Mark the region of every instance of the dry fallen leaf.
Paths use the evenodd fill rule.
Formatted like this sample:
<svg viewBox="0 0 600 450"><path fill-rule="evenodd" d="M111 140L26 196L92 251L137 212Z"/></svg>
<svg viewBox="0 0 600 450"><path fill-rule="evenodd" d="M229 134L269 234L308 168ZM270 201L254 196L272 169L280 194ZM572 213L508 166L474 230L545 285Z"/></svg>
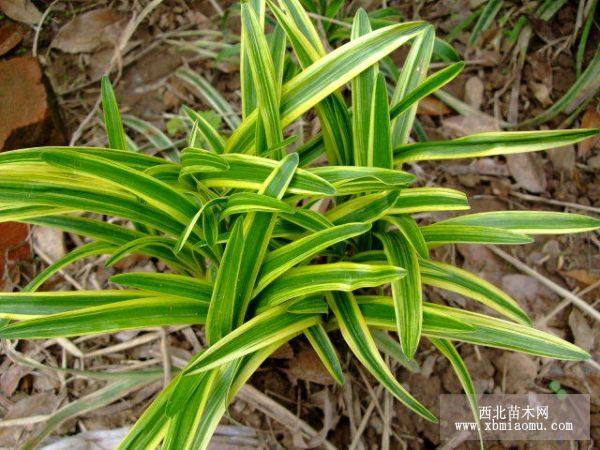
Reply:
<svg viewBox="0 0 600 450"><path fill-rule="evenodd" d="M528 392L533 384L537 376L539 365L532 357L518 353L505 353L499 358L492 361L499 372L507 393L512 394L522 394Z"/></svg>
<svg viewBox="0 0 600 450"><path fill-rule="evenodd" d="M550 90L548 86L542 83L530 82L529 85L535 98L545 107L550 106L553 102L550 96Z"/></svg>
<svg viewBox="0 0 600 450"><path fill-rule="evenodd" d="M0 0L0 11L10 18L18 22L24 23L32 25L36 25L41 21L42 15L41 13L30 0Z"/></svg>
<svg viewBox="0 0 600 450"><path fill-rule="evenodd" d="M7 23L0 27L0 56L4 55L16 47L20 43L23 38L23 34L20 29L19 25L12 23Z"/></svg>
<svg viewBox="0 0 600 450"><path fill-rule="evenodd" d="M87 12L72 19L61 28L52 42L51 47L56 48L68 53L92 52L100 48L116 44L123 28L122 17L118 12L108 8L104 8Z"/></svg>
<svg viewBox="0 0 600 450"><path fill-rule="evenodd" d="M451 113L451 111L444 103L433 97L429 96L424 98L420 101L418 105L417 112L420 115L435 116L439 116Z"/></svg>
<svg viewBox="0 0 600 450"><path fill-rule="evenodd" d="M49 257L51 261L56 261L62 258L66 253L66 249L64 239L64 234L61 230L43 227L33 227L33 240L37 248L39 248L43 253Z"/></svg>
<svg viewBox="0 0 600 450"><path fill-rule="evenodd" d="M576 345L584 350L589 351L594 347L594 332L583 314L578 310L574 308L569 316L569 325L573 334Z"/></svg>
<svg viewBox="0 0 600 450"><path fill-rule="evenodd" d="M497 120L484 114L479 114L475 115L463 116L461 115L453 116L443 120L442 123L443 133L450 138L456 138L477 133L499 131L500 128Z"/></svg>
<svg viewBox="0 0 600 450"><path fill-rule="evenodd" d="M581 128L600 128L600 113L595 108L589 107L584 114L581 120ZM578 144L578 156L583 157L587 156L593 147L600 145L600 137L595 137L583 141Z"/></svg>
<svg viewBox="0 0 600 450"><path fill-rule="evenodd" d="M600 280L600 275L591 272L583 269L577 269L573 270L561 272L559 272L563 275L575 280L584 285L588 286Z"/></svg>
<svg viewBox="0 0 600 450"><path fill-rule="evenodd" d="M540 193L545 192L547 185L547 179L542 164L542 160L530 153L524 153L507 156L507 163L511 174L515 179L518 185L530 192L535 193Z"/></svg>
<svg viewBox="0 0 600 450"><path fill-rule="evenodd" d="M314 351L310 350L303 350L296 355L290 362L288 373L296 378L324 385L330 385L335 384L335 382Z"/></svg>
<svg viewBox="0 0 600 450"><path fill-rule="evenodd" d="M471 106L476 109L481 109L483 98L484 90L484 86L480 78L475 75L467 80L465 87L465 101Z"/></svg>
<svg viewBox="0 0 600 450"><path fill-rule="evenodd" d="M557 172L565 172L571 175L575 168L576 160L576 156L575 147L572 145L565 146L553 149L547 151L547 154L553 166Z"/></svg>

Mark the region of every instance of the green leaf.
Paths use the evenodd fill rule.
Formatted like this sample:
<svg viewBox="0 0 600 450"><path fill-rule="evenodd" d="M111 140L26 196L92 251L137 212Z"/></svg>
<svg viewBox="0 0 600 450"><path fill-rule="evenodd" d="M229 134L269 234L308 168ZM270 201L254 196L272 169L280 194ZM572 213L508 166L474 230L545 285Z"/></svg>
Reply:
<svg viewBox="0 0 600 450"><path fill-rule="evenodd" d="M389 264L406 269L406 276L391 283L393 300L394 301L397 330L402 348L407 358L412 359L418 347L422 326L422 297L421 278L419 269L418 254L404 236L398 232L375 234L381 240Z"/></svg>
<svg viewBox="0 0 600 450"><path fill-rule="evenodd" d="M468 203L467 196L462 192L453 189L445 188L422 187L420 188L410 188L401 190L399 195L393 207L389 209L388 214L410 214L420 212L442 211L463 210L470 208Z"/></svg>
<svg viewBox="0 0 600 450"><path fill-rule="evenodd" d="M239 275L237 281L239 287L236 293L236 300L233 319L234 326L240 326L243 322L250 302L253 289L267 249L276 220L276 213L249 213L244 219L244 240ZM268 196L281 199L291 182L296 171L299 159L297 154L292 153L280 161L266 180L259 193Z"/></svg>
<svg viewBox="0 0 600 450"><path fill-rule="evenodd" d="M376 167L393 168L393 159L391 130L389 118L389 105L387 91L387 85L383 74L379 73L376 79L371 96L372 98L370 113L367 154L367 165Z"/></svg>
<svg viewBox="0 0 600 450"><path fill-rule="evenodd" d="M396 163L402 163L411 161L453 159L511 154L551 149L573 144L600 134L600 130L592 129L576 129L574 130L555 130L512 132L493 132L477 134L447 141L431 141L405 145L397 147L394 151Z"/></svg>
<svg viewBox="0 0 600 450"><path fill-rule="evenodd" d="M45 282L62 269L82 259L95 255L110 254L115 250L115 246L113 245L101 242L91 242L75 249L50 265L36 276L33 280L30 281L24 289L24 291L31 292L35 291Z"/></svg>
<svg viewBox="0 0 600 450"><path fill-rule="evenodd" d="M155 294L142 291L108 290L100 291L75 291L41 292L0 293L0 317L18 320L54 314L93 306L108 305L144 297L149 297Z"/></svg>
<svg viewBox="0 0 600 450"><path fill-rule="evenodd" d="M375 328L370 328L371 334L378 349L383 353L389 356L412 372L419 372L419 364L413 359L408 359L404 353L398 339L391 336L386 331Z"/></svg>
<svg viewBox="0 0 600 450"><path fill-rule="evenodd" d="M370 224L356 223L347 224L336 226L310 234L300 239L296 240L269 253L265 257L253 295L254 297L273 281L290 269L292 267L310 258L325 249L335 244L367 232L370 228Z"/></svg>
<svg viewBox="0 0 600 450"><path fill-rule="evenodd" d="M195 177L206 187L220 187L242 189L260 190L268 177L277 166L277 162L273 160L256 156L235 154L221 155L229 165L229 169L217 172L194 173ZM332 185L320 177L302 169L297 169L294 174L289 187L289 193L307 195L335 195L335 189Z"/></svg>
<svg viewBox="0 0 600 450"><path fill-rule="evenodd" d="M269 1L270 7L280 25L284 30L298 58L300 65L305 69L327 55L318 34L310 19L297 0L280 0L281 9ZM352 160L352 143L350 137L345 131L350 128L350 118L343 97L339 91L336 91L315 105L316 111L322 126L323 134L322 147L326 152L331 164L339 163L350 164Z"/></svg>
<svg viewBox="0 0 600 450"><path fill-rule="evenodd" d="M451 265L435 261L430 261L420 260L420 269L423 283L440 288L452 291L478 301L512 319L525 324L531 324L531 320L515 300L499 289L490 283L471 273Z"/></svg>
<svg viewBox="0 0 600 450"><path fill-rule="evenodd" d="M431 422L437 422L436 417L408 393L395 378L391 371L382 358L370 333L366 322L353 295L349 293L332 293L327 294L327 301L337 320L343 337L354 354L376 379L389 390L399 400L409 408Z"/></svg>
<svg viewBox="0 0 600 450"><path fill-rule="evenodd" d="M104 113L104 120L110 148L122 150L128 150L127 141L123 127L120 113L113 88L107 75L102 77L101 86L101 93L102 105Z"/></svg>
<svg viewBox="0 0 600 450"><path fill-rule="evenodd" d="M114 275L110 278L111 282L117 283L122 285L162 294L184 297L192 299L201 302L209 303L212 295L212 286L208 281L193 277L180 275L161 273L132 272Z"/></svg>
<svg viewBox="0 0 600 450"><path fill-rule="evenodd" d="M344 195L361 192L368 189L375 189L380 190L386 188L405 186L415 181L416 177L412 174L399 170L376 167L333 166L322 166L307 169L309 172L317 175L332 184L337 189L337 195Z"/></svg>
<svg viewBox="0 0 600 450"><path fill-rule="evenodd" d="M241 30L240 61L240 85L242 105L242 116L244 119L253 112L257 105L257 96L250 66L250 57L248 53L248 49L246 43L248 38L247 36L248 30L243 26ZM258 20L260 31L261 35L264 31L265 13L265 4L264 0L251 0L247 2L248 7L252 8Z"/></svg>
<svg viewBox="0 0 600 450"><path fill-rule="evenodd" d="M390 111L390 118L393 119L399 116L414 105L417 105L418 101L438 90L458 76L465 66L465 62L456 62L424 79L420 84L410 91L406 93L394 104Z"/></svg>
<svg viewBox="0 0 600 450"><path fill-rule="evenodd" d="M383 217L383 220L389 223L398 230L421 258L425 259L429 259L429 253L426 241L421 232L421 231L416 222L410 215L396 215L394 216L387 216Z"/></svg>
<svg viewBox="0 0 600 450"><path fill-rule="evenodd" d="M96 156L100 156L111 161L120 163L139 170L143 170L153 166L165 164L174 164L157 157L133 152L106 148L88 147L83 147L50 146L46 147L37 147L12 151L8 151L0 153L0 164L30 162L41 162L43 153L56 151L65 152L71 152L76 155L80 154Z"/></svg>
<svg viewBox="0 0 600 450"><path fill-rule="evenodd" d="M197 73L187 68L183 68L176 71L176 76L191 85L199 96L219 114L232 130L236 128L241 124L238 116L233 109L231 105L207 80Z"/></svg>
<svg viewBox="0 0 600 450"><path fill-rule="evenodd" d="M222 219L230 215L251 212L285 212L289 214L295 214L295 209L283 201L276 198L271 197L256 193L244 192L239 192L231 195L226 201L225 208L221 214Z"/></svg>
<svg viewBox="0 0 600 450"><path fill-rule="evenodd" d="M136 170L98 157L77 155L66 152L55 151L43 153L43 159L51 164L87 174L116 184L120 187L124 188L147 201L148 203L171 213L174 217L182 219L185 223L194 216L196 209L191 201L186 197L166 184L154 178Z"/></svg>
<svg viewBox="0 0 600 450"><path fill-rule="evenodd" d="M351 80L352 94L352 127L354 162L357 166L374 166L373 162L373 146L369 144L373 114L374 94L376 87L378 69L377 65L373 65ZM355 40L372 31L368 15L364 9L359 8L356 13L352 26L351 39ZM386 124L381 124L384 126L389 126L389 120L385 119ZM384 92L380 92L378 96L382 97ZM387 91L386 93L386 103L385 107L387 108ZM380 112L381 106L376 112Z"/></svg>
<svg viewBox="0 0 600 450"><path fill-rule="evenodd" d="M242 269L243 252L244 244L244 234L243 230L244 220L241 218L236 221L227 243L217 274L208 312L205 334L208 342L212 344L218 341L235 327L234 319L235 313L237 289L242 289L245 287L238 283L239 274Z"/></svg>
<svg viewBox="0 0 600 450"><path fill-rule="evenodd" d="M257 98L258 109L261 115L266 135L266 143L269 148L278 145L283 139L282 129L280 127L279 105L280 97L280 87L276 77L274 64L271 55L261 24L253 8L247 3L241 3L241 10L243 37L242 44L248 57L249 66L251 71ZM261 153L261 149L257 149L257 153Z"/></svg>
<svg viewBox="0 0 600 450"><path fill-rule="evenodd" d="M416 35L422 32L426 26L420 22L415 22L389 26L372 32L356 40L350 42L328 54L308 67L283 86L281 100L281 115L282 127L287 126L304 113L370 66ZM254 113L245 119L241 125L232 135L227 143L226 152L239 151L248 147L252 139L252 132L258 115Z"/></svg>
<svg viewBox="0 0 600 450"><path fill-rule="evenodd" d="M0 337L10 339L39 339L74 336L90 334L114 332L129 329L146 328L158 326L187 325L204 323L207 311L207 304L189 299L175 297L163 296L157 297L141 298L74 310L10 324L0 329Z"/></svg>
<svg viewBox="0 0 600 450"><path fill-rule="evenodd" d="M435 224L421 227L421 231L429 247L450 244L460 243L483 244L495 244L514 245L532 243L533 239L526 235L498 228L478 226L472 226L448 224Z"/></svg>
<svg viewBox="0 0 600 450"><path fill-rule="evenodd" d="M180 379L176 377L163 389L139 418L119 445L118 450L154 449L158 447L167 429L169 422L166 412L168 402Z"/></svg>
<svg viewBox="0 0 600 450"><path fill-rule="evenodd" d="M304 333L323 364L335 381L340 384L344 384L344 374L336 351L325 330L321 324L317 324L308 328Z"/></svg>
<svg viewBox="0 0 600 450"><path fill-rule="evenodd" d="M456 333L448 331L433 336L475 344L512 350L535 355L549 357L558 359L579 361L589 359L589 354L578 347L553 335L528 326L450 307L425 303L424 310L434 310L451 318L457 319L470 325L475 329L467 332Z"/></svg>
<svg viewBox="0 0 600 450"><path fill-rule="evenodd" d="M391 331L396 331L396 325L393 298L385 296L368 296L363 295L355 297L368 326L380 328ZM452 333L455 335L474 331L474 327L464 321L449 316L440 311L427 309L427 303L424 303L423 310L423 334L427 336L437 336L441 333Z"/></svg>
<svg viewBox="0 0 600 450"><path fill-rule="evenodd" d="M199 134L203 140L213 152L219 153L223 153L225 145L225 142L219 133L207 119L201 114L184 105L182 108L184 113L187 115L194 124L194 127L192 131L192 137L194 138L194 142L189 145L195 147L197 139L196 134Z"/></svg>
<svg viewBox="0 0 600 450"><path fill-rule="evenodd" d="M164 450L191 450L195 435L202 420L205 407L211 399L211 391L216 375L216 371L213 371L192 377L181 377L167 406L167 413L170 417L168 428L161 448ZM171 414L170 408L174 410L175 414ZM186 396L181 396L180 392L184 392ZM189 382L190 386L186 386Z"/></svg>
<svg viewBox="0 0 600 450"><path fill-rule="evenodd" d="M411 49L403 65L392 99L392 105L396 105L415 89L419 88L421 83L427 75L435 41L435 32L433 27L429 26L425 31L414 39L411 45ZM391 124L393 136L391 142L396 146L407 143L411 131L417 108L417 103L416 101L394 119Z"/></svg>
<svg viewBox="0 0 600 450"><path fill-rule="evenodd" d="M430 342L446 357L452 366L454 371L457 376L466 395L467 395L473 416L478 425L478 433L480 441L480 445L482 450L484 449L483 438L481 431L479 407L478 409L477 393L471 377L467 367L460 355L453 345L451 341L442 339L429 338Z"/></svg>
<svg viewBox="0 0 600 450"><path fill-rule="evenodd" d="M373 222L385 215L390 213L397 200L399 195L399 191L390 191L373 194L370 194L360 197L355 198L343 203L327 212L326 217L336 225L354 222Z"/></svg>
<svg viewBox="0 0 600 450"><path fill-rule="evenodd" d="M299 315L286 312L287 304L267 310L251 319L229 333L219 340L215 341L208 349L197 357L185 370L184 375L191 375L203 372L219 366L279 341L293 337L309 327L318 324L321 320L319 315Z"/></svg>
<svg viewBox="0 0 600 450"><path fill-rule="evenodd" d="M437 223L438 225L447 224L459 225L492 227L504 229L525 234L552 234L573 233L591 231L600 228L600 219L588 216L576 214L540 211L498 211L459 216L454 218L448 219Z"/></svg>
<svg viewBox="0 0 600 450"><path fill-rule="evenodd" d="M150 123L136 117L128 115L124 115L122 119L124 125L143 135L155 148L153 149L152 153L162 150L171 149L175 147L175 143L159 129Z"/></svg>
<svg viewBox="0 0 600 450"><path fill-rule="evenodd" d="M293 298L299 297L320 292L333 291L352 291L364 287L373 287L389 283L407 274L403 268L392 265L372 265L342 262L335 263L303 266L291 269L287 271L263 290L260 296L258 306L259 310L274 306Z"/></svg>
<svg viewBox="0 0 600 450"><path fill-rule="evenodd" d="M500 10L503 4L503 0L489 0L486 4L481 13L471 33L469 40L469 45L473 47L476 45L480 37L484 31L490 28L494 19Z"/></svg>

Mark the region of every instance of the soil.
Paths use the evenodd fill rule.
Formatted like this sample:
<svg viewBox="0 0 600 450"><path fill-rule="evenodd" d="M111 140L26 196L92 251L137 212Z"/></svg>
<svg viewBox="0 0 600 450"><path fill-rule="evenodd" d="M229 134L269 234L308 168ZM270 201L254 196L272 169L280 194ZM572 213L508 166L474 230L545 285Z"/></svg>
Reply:
<svg viewBox="0 0 600 450"><path fill-rule="evenodd" d="M232 103L239 104L239 77L235 52L224 51L239 35L238 13L232 2L166 0L149 14L118 53L123 30L145 2L97 0L93 2L54 2L38 36L27 21L38 16L30 8L0 20L0 63L35 53L55 95L71 144L106 145L102 124L97 119L100 76L110 67L122 111L150 122L175 140L182 136L172 120L183 103L202 111L210 107L193 89L174 74L179 67L188 67L200 73ZM469 45L470 28L456 36L455 45L468 66L445 90L469 106L486 114L466 117L434 96L424 100L417 117L429 139L444 139L497 129L502 121L518 123L537 116L563 96L577 79L576 56L582 25L580 8L592 2L568 1L549 22L534 16L537 2L506 2L498 19L482 33L475 48ZM357 449L382 448L384 431L389 429L389 448L434 448L440 444L438 427L414 416L382 390L349 353L340 336L334 335L346 374L346 385L336 386L306 343L298 339L276 352L251 379L249 383L319 431L323 429L329 443L345 449L357 438ZM417 164L410 167L422 184L451 187L468 192L473 212L510 209L537 209L598 214L600 210L600 142L590 141L536 154ZM600 440L600 370L590 364L563 362L466 345L458 348L473 376L478 392L497 393L551 392L557 385L569 392L591 394L592 442L490 442L487 448L590 448ZM97 370L143 367L161 363L161 345L168 344L174 365L182 364L199 349L203 338L199 330L178 327L161 334L155 330L128 332L63 341L18 342L17 353L49 366ZM452 262L486 278L515 297L539 326L598 355L600 327L571 304L555 312L562 298L529 275L523 274L486 247L457 245L434 250L435 259ZM600 235L585 233L568 236L538 236L531 245L504 249L550 279L596 305L600 294ZM40 371L22 365L6 355L0 357L0 414L5 420L47 414L102 387L104 382L83 377L68 378L60 372ZM234 401L224 422L214 448L309 448L311 444L246 398ZM129 427L163 386L161 381L129 393L116 402L69 419L53 431L51 440L90 431ZM414 396L437 413L439 393L460 393L460 386L446 360L423 341L416 357L420 370L416 374L395 366L395 373ZM391 1L385 5L398 8L406 19L424 19L434 24L443 39L483 2L477 0ZM100 258L77 264L45 284L44 289L99 288L106 285L112 270L163 270L151 260L130 256L109 270ZM34 244L37 258L29 260L29 243L24 248L22 262L14 266L4 290L17 290L48 263L42 256L82 245L76 235L41 236ZM599 98L596 92L584 107L548 121L539 128L600 127ZM13 448L38 432L42 424L0 428L0 446ZM427 287L426 297L432 301L480 311L484 310L457 295ZM523 15L532 23L530 40L511 42L508 33ZM600 30L594 21L583 61L585 68L598 46ZM438 213L418 216L425 223L448 216ZM48 2L23 2L42 13ZM379 2L358 2L372 10L380 6ZM477 448L476 442L462 442L457 448ZM141 146L148 144L140 134L131 135ZM393 60L400 64L406 52L398 51ZM193 39L202 41L199 48L189 49ZM241 432L249 441L238 447ZM197 29L203 33L189 37Z"/></svg>

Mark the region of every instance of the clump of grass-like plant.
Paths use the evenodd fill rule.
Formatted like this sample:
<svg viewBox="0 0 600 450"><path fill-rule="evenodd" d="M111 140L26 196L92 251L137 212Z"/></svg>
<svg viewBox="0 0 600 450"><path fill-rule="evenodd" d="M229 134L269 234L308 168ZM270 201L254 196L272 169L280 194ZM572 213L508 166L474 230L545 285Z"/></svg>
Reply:
<svg viewBox="0 0 600 450"><path fill-rule="evenodd" d="M561 339L532 327L530 319L515 300L488 282L457 267L430 259L430 248L454 243L515 245L531 243L534 234L583 232L599 228L600 221L587 216L550 212L504 211L464 215L423 226L411 216L419 212L469 210L465 193L442 187L411 187L416 177L402 169L406 162L497 155L557 148L597 135L598 130L485 133L452 140L409 143L418 101L452 80L464 66L459 62L427 76L435 40L434 27L422 22L399 23L372 30L368 15L360 9L354 19L350 41L329 53L298 0L267 1L275 26L265 35L265 2L256 0L242 4L241 72L242 118L229 117L230 133L215 129L200 113L185 109L193 124L187 146L178 158L164 159L130 150L109 80L103 80L103 103L109 148L69 147L30 148L0 154L0 219L53 227L83 236L89 241L44 271L21 292L0 294L1 338L44 339L160 326L203 325L207 344L155 399L121 444L122 449L204 449L233 396L264 360L285 342L303 334L337 382L344 383L344 373L328 333L338 329L352 352L365 368L405 406L432 422L436 417L399 384L377 349L390 343L389 331L396 332L403 359L411 361L421 340L429 340L450 362L476 410L474 384L453 342L463 342L573 361L588 359L588 353ZM126 289L65 292L36 292L43 282L67 265L91 255L107 254L109 265L134 252L162 260L174 273L122 273L111 278ZM423 284L449 290L486 305L503 319L428 302L423 296ZM291 152L291 126L314 109L322 129ZM411 49L395 80L380 62L403 44ZM101 215L122 219L118 224L97 218ZM314 165L324 155L328 164Z"/></svg>

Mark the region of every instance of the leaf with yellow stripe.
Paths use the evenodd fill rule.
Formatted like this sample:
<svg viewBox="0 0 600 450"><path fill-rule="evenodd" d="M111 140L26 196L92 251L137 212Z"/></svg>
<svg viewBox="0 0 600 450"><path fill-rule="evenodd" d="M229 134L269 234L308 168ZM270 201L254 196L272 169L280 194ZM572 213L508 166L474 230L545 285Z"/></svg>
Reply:
<svg viewBox="0 0 600 450"><path fill-rule="evenodd" d="M589 216L577 214L542 211L499 211L497 212L487 212L460 216L442 221L436 223L441 225L446 224L473 226L482 226L499 228L525 234L553 234L572 233L592 231L600 228L600 219Z"/></svg>
<svg viewBox="0 0 600 450"><path fill-rule="evenodd" d="M414 248L400 232L387 232L375 234L382 243L389 264L406 269L406 276L391 283L392 295L394 302L397 330L402 348L407 358L412 359L417 349L420 340L422 325L422 295L421 278L419 268L418 254Z"/></svg>
<svg viewBox="0 0 600 450"><path fill-rule="evenodd" d="M343 293L331 292L326 297L329 305L335 316L343 336L353 353L377 380L389 390L399 400L407 407L431 422L437 422L436 417L426 408L406 391L396 379L382 358L370 333L367 324L353 295L349 293Z"/></svg>
<svg viewBox="0 0 600 450"><path fill-rule="evenodd" d="M440 288L452 291L478 301L512 319L518 322L530 325L531 320L516 301L508 295L487 281L471 273L452 265L430 260L420 260L420 269L423 283Z"/></svg>

